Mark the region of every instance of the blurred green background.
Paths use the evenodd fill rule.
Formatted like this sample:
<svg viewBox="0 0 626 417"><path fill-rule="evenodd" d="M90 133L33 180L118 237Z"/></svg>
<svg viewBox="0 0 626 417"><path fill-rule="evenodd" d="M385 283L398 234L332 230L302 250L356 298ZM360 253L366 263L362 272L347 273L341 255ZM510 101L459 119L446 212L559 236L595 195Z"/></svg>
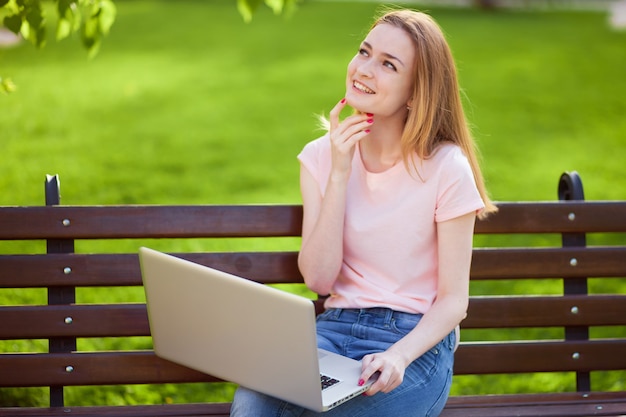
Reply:
<svg viewBox="0 0 626 417"><path fill-rule="evenodd" d="M328 111L343 96L345 70L380 5L373 2L303 1L291 17L276 16L262 6L250 24L244 24L232 0L118 0L118 17L97 58L89 61L76 38L57 43L50 39L43 50L35 50L29 43L0 49L0 74L11 77L19 88L15 93L0 96L0 205L42 205L44 174L60 174L63 204L178 204L299 203L297 155L305 143L321 135L315 117ZM428 11L439 22L447 36L457 62L467 115L482 153L483 169L494 200L556 200L557 180L563 171L577 170L582 177L587 199L626 199L624 171L626 147L626 31L611 30L606 12L559 10L485 10L470 8L445 8L415 3L406 6ZM212 389L192 383L182 389L172 386L160 387L70 388L67 395L70 404L95 403L111 404L208 400L231 396L231 385ZM573 389L571 376L537 375L516 378L490 377L478 381L466 376L455 380L453 394ZM79 302L141 301L140 291L103 289L79 293ZM41 389L17 391L0 390L0 405L15 401L25 404L46 404ZM45 302L45 294L0 291L0 304ZM149 339L121 342L110 340L80 341L79 350L91 350L101 343L118 348L149 347ZM593 383L605 389L625 389L624 373L602 373ZM0 352L24 349L11 342L0 343ZM523 288L516 289L521 293L551 292L555 289ZM14 250L13 246L0 241L0 254ZM168 246L168 250L190 250L181 243ZM89 251L93 246L80 243L78 251Z"/></svg>
<svg viewBox="0 0 626 417"><path fill-rule="evenodd" d="M119 0L118 19L95 60L89 60L76 38L56 43L52 38L40 52L28 44L0 51L0 71L18 84L18 92L0 97L0 204L42 204L42 182L46 173L60 173L65 204L166 203L299 202L297 155L304 144L319 135L314 115L326 112L343 96L345 69L378 8L378 3L304 1L290 18L274 16L268 8L261 6L251 24L244 24L232 1L159 1ZM477 9L440 9L427 7L446 32L456 57L468 115L483 155L485 174L494 200L555 199L558 176L565 170L577 170L583 179L588 199L626 199L623 169L626 144L626 32L610 30L605 12L486 11Z"/></svg>

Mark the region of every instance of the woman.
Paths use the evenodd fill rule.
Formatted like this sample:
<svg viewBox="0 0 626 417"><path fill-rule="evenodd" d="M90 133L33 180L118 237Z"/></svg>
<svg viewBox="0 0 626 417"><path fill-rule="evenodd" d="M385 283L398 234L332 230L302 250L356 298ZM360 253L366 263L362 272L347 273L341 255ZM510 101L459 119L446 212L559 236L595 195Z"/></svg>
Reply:
<svg viewBox="0 0 626 417"><path fill-rule="evenodd" d="M345 97L331 110L328 134L306 145L301 154L301 188L304 210L302 244L298 262L307 287L319 294L329 295L317 324L319 347L363 361L359 385L373 377L377 380L365 394L330 411L324 416L437 416L445 405L451 382L456 327L465 316L468 303L469 274L475 218L497 210L487 196L470 135L463 113L453 59L441 30L429 16L408 9L386 13L376 21L348 66ZM235 396L232 415L283 416L313 416L314 412L241 388ZM356 112L340 121L340 113L348 105Z"/></svg>

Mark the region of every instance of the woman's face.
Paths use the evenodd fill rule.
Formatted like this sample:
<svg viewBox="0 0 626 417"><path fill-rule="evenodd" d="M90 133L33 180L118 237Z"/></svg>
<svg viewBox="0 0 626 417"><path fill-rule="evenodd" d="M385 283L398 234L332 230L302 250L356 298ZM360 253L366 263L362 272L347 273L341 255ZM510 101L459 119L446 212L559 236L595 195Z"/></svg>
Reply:
<svg viewBox="0 0 626 417"><path fill-rule="evenodd" d="M383 116L406 115L408 102L412 95L413 87L413 70L415 63L415 47L409 36L404 30L388 24L379 24L371 30L362 43L357 54L348 65L346 85L346 98L349 105L362 112Z"/></svg>

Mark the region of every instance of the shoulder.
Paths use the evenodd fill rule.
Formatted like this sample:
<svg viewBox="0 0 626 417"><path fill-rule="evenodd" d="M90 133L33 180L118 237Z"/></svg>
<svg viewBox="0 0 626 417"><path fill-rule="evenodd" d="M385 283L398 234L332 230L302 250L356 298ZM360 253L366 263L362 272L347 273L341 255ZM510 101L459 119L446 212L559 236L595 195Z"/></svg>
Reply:
<svg viewBox="0 0 626 417"><path fill-rule="evenodd" d="M444 143L439 146L433 153L432 157L430 158L438 162L450 162L457 161L457 163L467 163L468 161L466 156L460 146L452 143Z"/></svg>
<svg viewBox="0 0 626 417"><path fill-rule="evenodd" d="M300 153L297 157L301 164L308 172L312 174L319 184L325 184L325 176L327 176L330 171L331 158L330 153L331 153L330 138L328 134L325 135L306 144Z"/></svg>
<svg viewBox="0 0 626 417"><path fill-rule="evenodd" d="M471 167L467 158L462 150L458 145L451 143L445 143L438 146L428 158L423 160L421 165L422 169L421 172L425 180L433 178L445 179L451 175L456 176L460 173L464 174L471 171Z"/></svg>

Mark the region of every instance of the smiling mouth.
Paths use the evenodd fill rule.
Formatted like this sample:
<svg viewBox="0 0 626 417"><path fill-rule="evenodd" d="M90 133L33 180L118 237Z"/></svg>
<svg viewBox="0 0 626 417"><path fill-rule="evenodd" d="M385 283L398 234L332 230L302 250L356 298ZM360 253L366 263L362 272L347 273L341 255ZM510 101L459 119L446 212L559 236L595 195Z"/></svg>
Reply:
<svg viewBox="0 0 626 417"><path fill-rule="evenodd" d="M354 81L353 83L353 87L358 90L364 93L369 94L375 94L375 92L366 86L357 81Z"/></svg>

